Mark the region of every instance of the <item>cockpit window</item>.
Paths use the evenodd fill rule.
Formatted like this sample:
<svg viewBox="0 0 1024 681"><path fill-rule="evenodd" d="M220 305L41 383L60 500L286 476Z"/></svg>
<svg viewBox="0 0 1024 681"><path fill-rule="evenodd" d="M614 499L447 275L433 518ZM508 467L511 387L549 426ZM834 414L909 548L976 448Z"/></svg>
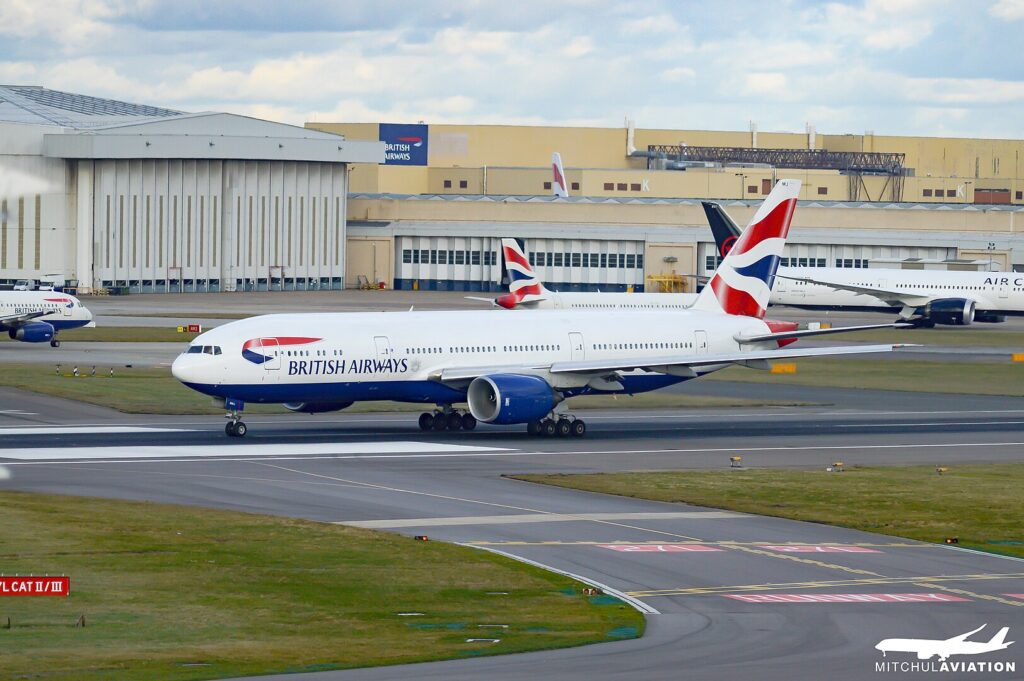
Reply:
<svg viewBox="0 0 1024 681"><path fill-rule="evenodd" d="M188 354L200 354L203 350L203 346L193 345L188 348L186 352Z"/></svg>
<svg viewBox="0 0 1024 681"><path fill-rule="evenodd" d="M198 354L221 355L222 351L220 346L211 346L192 345L186 350L186 354Z"/></svg>

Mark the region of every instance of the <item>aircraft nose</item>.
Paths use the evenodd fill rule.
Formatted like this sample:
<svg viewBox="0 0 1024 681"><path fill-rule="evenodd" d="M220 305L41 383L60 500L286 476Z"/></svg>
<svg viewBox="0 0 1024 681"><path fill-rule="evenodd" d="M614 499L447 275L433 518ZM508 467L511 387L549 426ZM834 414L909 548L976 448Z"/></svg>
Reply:
<svg viewBox="0 0 1024 681"><path fill-rule="evenodd" d="M172 374L175 378L183 383L194 383L198 382L198 378L199 368L192 357L183 354L179 356L173 361L171 369Z"/></svg>

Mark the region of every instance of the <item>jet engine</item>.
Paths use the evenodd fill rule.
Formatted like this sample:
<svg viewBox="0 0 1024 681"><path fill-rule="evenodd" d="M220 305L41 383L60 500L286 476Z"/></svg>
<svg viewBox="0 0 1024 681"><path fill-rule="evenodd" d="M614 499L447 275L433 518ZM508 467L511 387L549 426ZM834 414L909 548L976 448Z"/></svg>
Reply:
<svg viewBox="0 0 1024 681"><path fill-rule="evenodd" d="M9 330L8 335L13 340L34 343L52 341L55 331L54 327L50 323L39 321L33 321Z"/></svg>
<svg viewBox="0 0 1024 681"><path fill-rule="evenodd" d="M976 305L974 301L963 299L950 298L933 300L924 306L917 309L917 313L924 325L969 325L974 321Z"/></svg>
<svg viewBox="0 0 1024 681"><path fill-rule="evenodd" d="M481 376L474 379L468 387L467 400L471 413L478 421L496 424L508 424L525 423L542 419L550 412L556 403L555 392L546 380L536 376L513 374L496 374L489 376Z"/></svg>
<svg viewBox="0 0 1024 681"><path fill-rule="evenodd" d="M354 402L300 402L284 403L283 406L291 411L295 412L312 414L339 411L351 406Z"/></svg>

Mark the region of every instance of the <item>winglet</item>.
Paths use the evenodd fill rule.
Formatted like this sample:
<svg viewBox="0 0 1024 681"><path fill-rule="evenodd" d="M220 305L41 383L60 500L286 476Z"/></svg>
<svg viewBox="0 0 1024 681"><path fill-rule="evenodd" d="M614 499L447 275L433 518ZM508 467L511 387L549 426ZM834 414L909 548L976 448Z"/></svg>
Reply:
<svg viewBox="0 0 1024 681"><path fill-rule="evenodd" d="M553 177L552 188L554 196L566 198L569 197L568 189L562 164L560 153L554 152L552 155L552 163Z"/></svg>
<svg viewBox="0 0 1024 681"><path fill-rule="evenodd" d="M797 202L801 184L799 180L785 179L779 181L760 207L745 230L717 269L709 284L703 290L691 309L723 312L727 314L754 317L763 319Z"/></svg>

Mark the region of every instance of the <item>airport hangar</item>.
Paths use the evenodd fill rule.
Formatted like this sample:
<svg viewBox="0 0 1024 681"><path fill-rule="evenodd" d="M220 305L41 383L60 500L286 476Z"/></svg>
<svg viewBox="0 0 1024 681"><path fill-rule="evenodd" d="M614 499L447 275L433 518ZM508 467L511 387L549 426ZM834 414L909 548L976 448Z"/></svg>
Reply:
<svg viewBox="0 0 1024 681"><path fill-rule="evenodd" d="M558 127L311 123L302 128L224 113L190 113L28 86L0 87L0 286L21 278L77 280L79 291L182 292L333 289L360 285L449 290L493 291L503 286L499 239L510 236L523 239L542 279L560 290L693 289L689 274L705 274L716 265L716 254L699 199L719 199L739 223L745 223L779 176L804 180L802 201L786 253L786 265L974 269L1024 269L1024 246L1013 225L1024 204L1024 141L816 134L696 131ZM550 194L550 153L562 152L573 197L555 200Z"/></svg>

